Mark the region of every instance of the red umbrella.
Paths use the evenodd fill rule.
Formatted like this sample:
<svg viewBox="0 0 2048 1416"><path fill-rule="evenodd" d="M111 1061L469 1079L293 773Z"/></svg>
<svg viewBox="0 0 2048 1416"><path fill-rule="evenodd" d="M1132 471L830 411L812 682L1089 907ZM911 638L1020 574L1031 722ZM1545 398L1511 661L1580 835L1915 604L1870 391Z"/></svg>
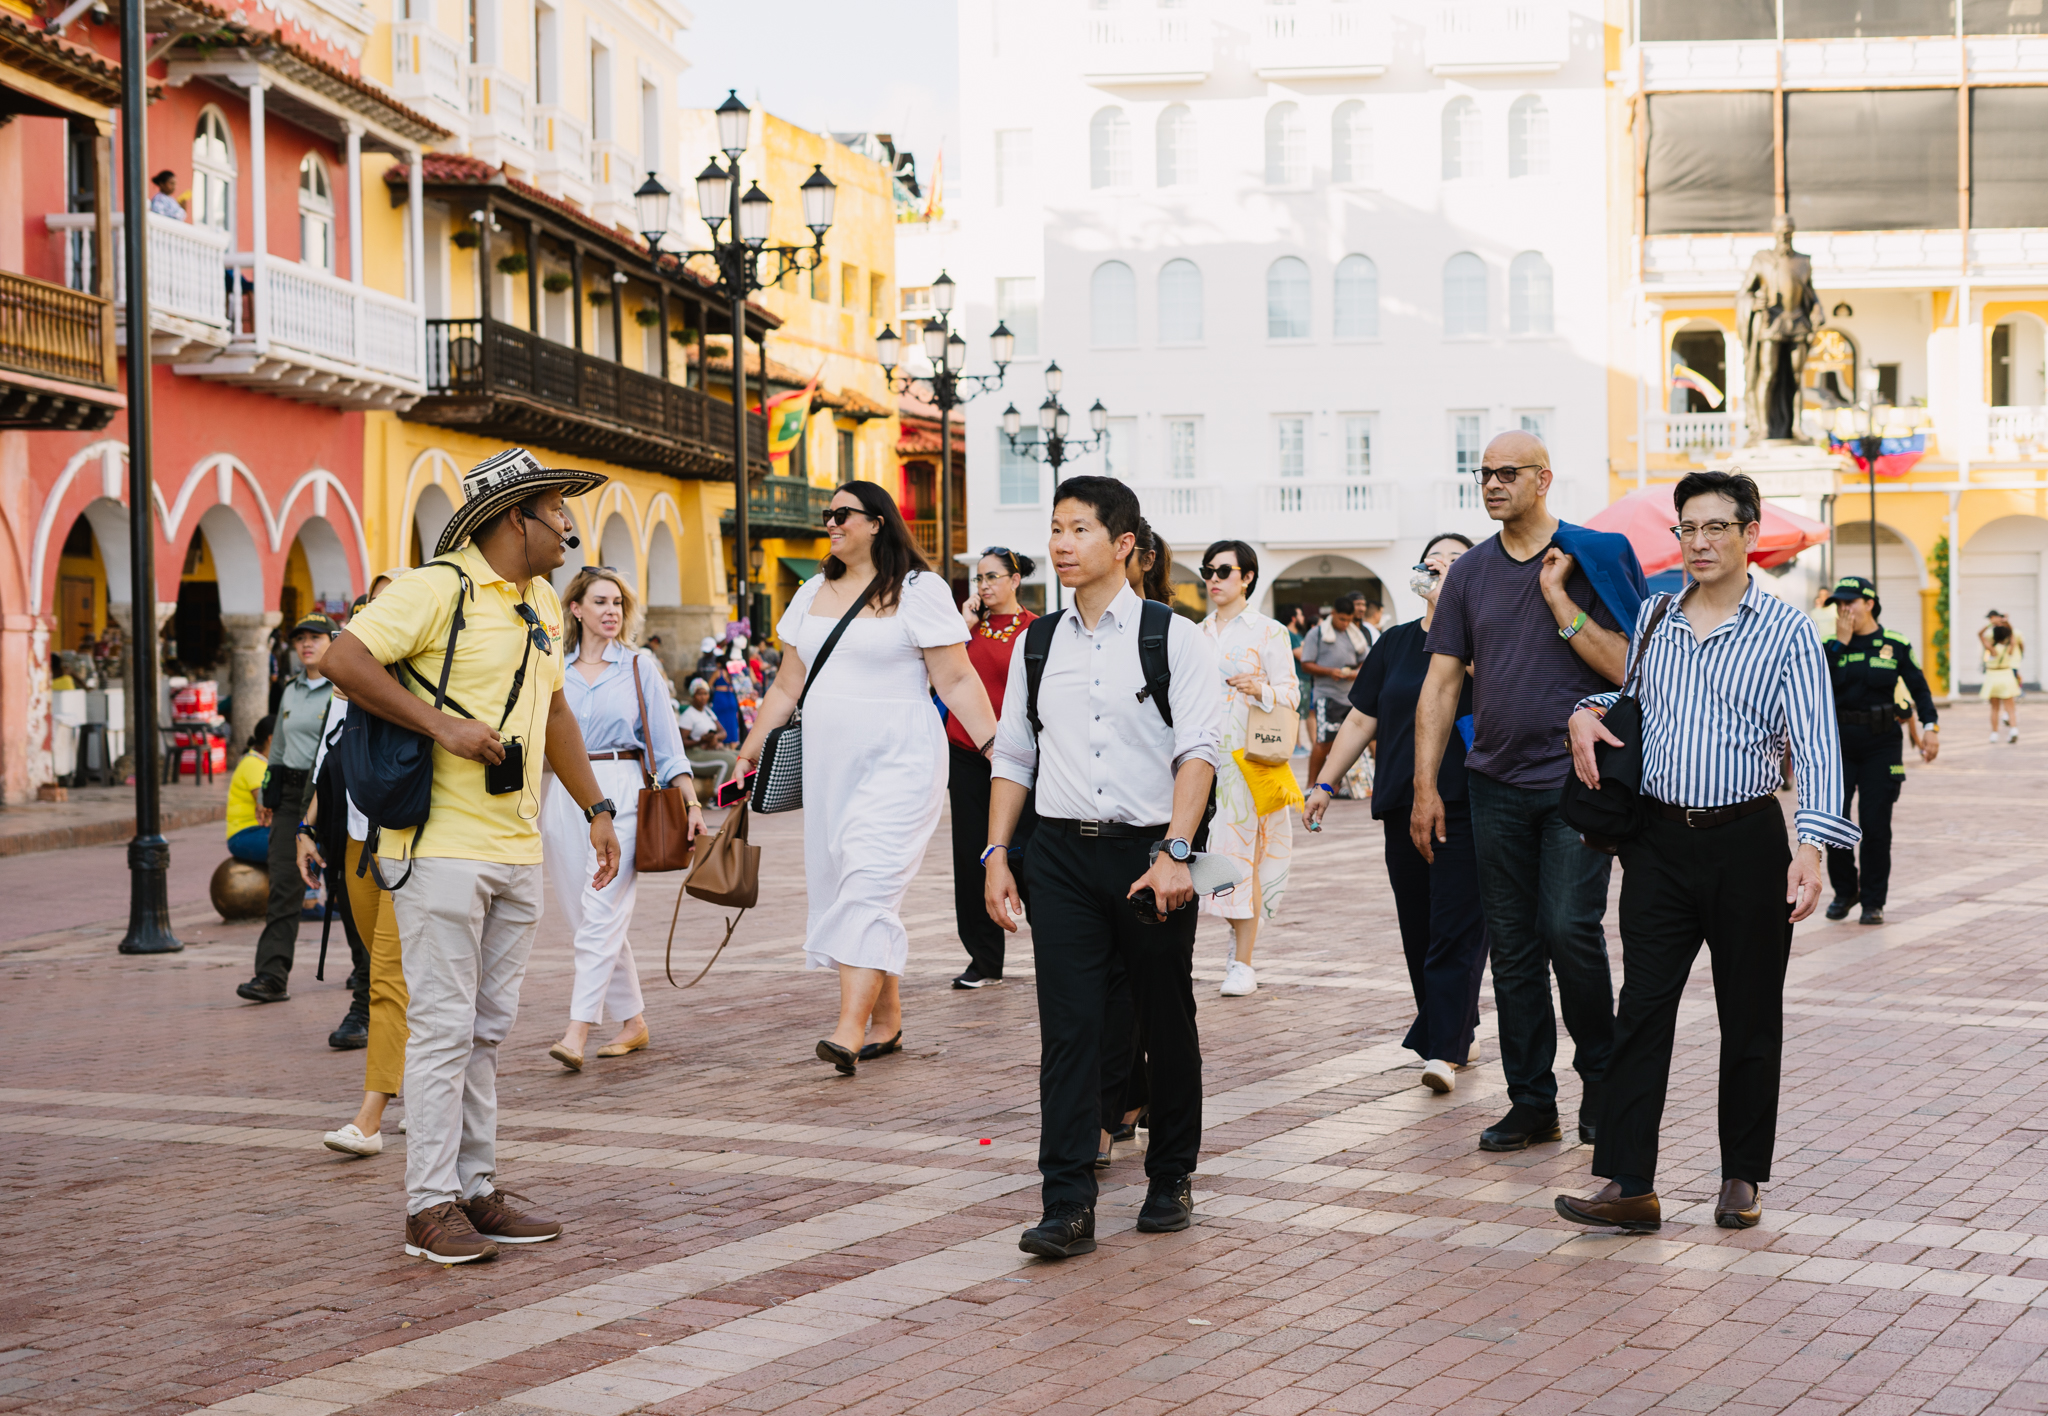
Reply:
<svg viewBox="0 0 2048 1416"><path fill-rule="evenodd" d="M1669 528L1677 521L1672 486L1654 486L1628 493L1589 518L1587 526L1627 536L1647 577L1678 567L1682 558L1679 545ZM1768 568L1784 564L1807 548L1829 539L1830 527L1765 501L1761 510L1761 530L1757 546L1749 558L1752 563Z"/></svg>

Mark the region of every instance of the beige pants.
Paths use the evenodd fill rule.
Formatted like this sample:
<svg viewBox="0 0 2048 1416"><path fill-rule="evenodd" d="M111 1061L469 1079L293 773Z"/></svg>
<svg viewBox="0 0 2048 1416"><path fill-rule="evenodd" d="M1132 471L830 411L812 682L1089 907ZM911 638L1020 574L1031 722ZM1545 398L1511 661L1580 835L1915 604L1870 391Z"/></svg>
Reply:
<svg viewBox="0 0 2048 1416"><path fill-rule="evenodd" d="M542 867L433 857L415 860L411 880L391 894L402 946L403 973L409 992L404 1083L408 1127L406 1179L409 1215L449 1201L491 1193L495 1164L497 1049L515 1022L521 984L542 907ZM398 879L404 865L381 862L387 879Z"/></svg>

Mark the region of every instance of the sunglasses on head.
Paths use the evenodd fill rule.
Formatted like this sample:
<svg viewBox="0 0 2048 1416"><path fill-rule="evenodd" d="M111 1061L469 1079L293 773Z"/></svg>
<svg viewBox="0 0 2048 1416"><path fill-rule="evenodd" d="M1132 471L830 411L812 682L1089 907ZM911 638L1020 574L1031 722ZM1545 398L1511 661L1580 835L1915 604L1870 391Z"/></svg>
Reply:
<svg viewBox="0 0 2048 1416"><path fill-rule="evenodd" d="M844 527L853 515L863 515L879 521L882 517L858 507L829 507L822 514L822 522L827 526Z"/></svg>

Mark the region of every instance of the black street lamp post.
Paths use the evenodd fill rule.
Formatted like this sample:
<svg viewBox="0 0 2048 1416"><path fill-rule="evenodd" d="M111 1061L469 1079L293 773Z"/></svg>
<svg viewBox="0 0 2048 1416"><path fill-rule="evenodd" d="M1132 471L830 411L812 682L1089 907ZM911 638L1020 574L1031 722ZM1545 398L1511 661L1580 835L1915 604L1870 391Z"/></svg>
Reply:
<svg viewBox="0 0 2048 1416"><path fill-rule="evenodd" d="M1045 375L1048 395L1037 411L1042 440L1020 443L1018 439L1022 426L1022 416L1012 404L1002 415L1003 429L1013 450L1024 456L1043 461L1052 468L1056 485L1060 468L1076 454L1108 446L1107 410L1098 398L1088 411L1092 436L1086 439L1073 439L1068 437L1069 413L1059 401L1064 373L1054 361L1048 365Z"/></svg>
<svg viewBox="0 0 2048 1416"><path fill-rule="evenodd" d="M716 290L728 299L732 332L735 563L740 583L736 619L750 617L753 603L753 564L750 552L745 391L745 306L748 295L776 284L793 273L810 271L822 264L825 235L833 222L836 188L818 164L800 187L805 223L815 238L810 246L768 246L772 200L754 181L742 195L739 160L747 149L751 113L734 91L716 111L720 146L728 164L722 167L715 156L696 179L699 212L712 234L709 249L667 253L680 264L704 256L716 265ZM666 230L668 192L652 173L635 195L651 258L661 261L660 239ZM776 260L775 274L764 276L761 263L770 256ZM765 408L766 379L764 366L762 390Z"/></svg>
<svg viewBox="0 0 2048 1416"><path fill-rule="evenodd" d="M921 385L941 415L941 465L939 479L938 561L949 586L953 583L952 544L952 480L953 456L950 437L952 409L1001 387L1014 353L1014 336L1000 320L990 337L991 357L997 368L994 376L962 374L968 353L967 341L949 325L956 293L956 285L943 270L930 289L936 318L925 321L919 340L933 372L923 378L897 368L903 341L887 325L877 338L877 354L893 389L901 394Z"/></svg>
<svg viewBox="0 0 2048 1416"><path fill-rule="evenodd" d="M1882 426L1876 413L1876 398L1880 375L1874 368L1862 372L1863 385L1857 421L1862 424L1862 431L1857 440L1866 472L1869 503L1870 580L1874 591L1878 585L1878 546L1877 505L1875 491L1875 467L1882 453Z"/></svg>

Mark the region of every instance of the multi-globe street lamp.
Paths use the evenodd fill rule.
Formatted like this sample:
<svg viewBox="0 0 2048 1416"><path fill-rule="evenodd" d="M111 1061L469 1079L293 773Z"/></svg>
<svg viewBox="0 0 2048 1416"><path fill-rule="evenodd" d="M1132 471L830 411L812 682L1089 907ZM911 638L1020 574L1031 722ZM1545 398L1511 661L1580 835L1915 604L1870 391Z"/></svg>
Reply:
<svg viewBox="0 0 2048 1416"><path fill-rule="evenodd" d="M1002 426L1012 450L1024 456L1043 461L1052 468L1056 485L1060 468L1075 454L1088 452L1108 444L1108 411L1098 398L1088 411L1092 436L1084 440L1068 438L1069 414L1059 400L1064 374L1055 361L1048 364L1045 375L1048 396L1038 409L1038 421L1042 438L1019 443L1023 417L1013 404L1002 414Z"/></svg>
<svg viewBox="0 0 2048 1416"><path fill-rule="evenodd" d="M887 325L876 339L877 355L891 389L902 394L921 384L941 415L941 464L939 484L938 556L942 576L952 584L952 483L951 410L1001 386L1014 353L1014 336L1000 320L990 336L990 353L997 370L993 376L960 373L968 358L967 341L949 325L956 294L956 285L943 270L931 288L931 303L936 317L925 321L919 339L933 372L922 377L898 369L903 340Z"/></svg>
<svg viewBox="0 0 2048 1416"><path fill-rule="evenodd" d="M723 167L715 156L695 180L699 213L712 234L709 248L663 253L660 244L668 228L669 192L652 171L635 195L639 225L657 265L666 254L680 266L698 257L708 258L716 268L715 290L729 301L732 341L735 567L739 590L735 619L751 617L755 567L750 548L745 382L745 303L750 294L777 284L792 274L814 270L822 264L825 237L834 220L836 188L819 163L800 186L805 224L815 237L811 246L768 245L772 201L755 180L742 195L739 161L747 148L751 114L734 89L716 111L720 148L728 162ZM765 276L761 265L771 256L777 265L774 274ZM765 366L761 390L766 407Z"/></svg>

